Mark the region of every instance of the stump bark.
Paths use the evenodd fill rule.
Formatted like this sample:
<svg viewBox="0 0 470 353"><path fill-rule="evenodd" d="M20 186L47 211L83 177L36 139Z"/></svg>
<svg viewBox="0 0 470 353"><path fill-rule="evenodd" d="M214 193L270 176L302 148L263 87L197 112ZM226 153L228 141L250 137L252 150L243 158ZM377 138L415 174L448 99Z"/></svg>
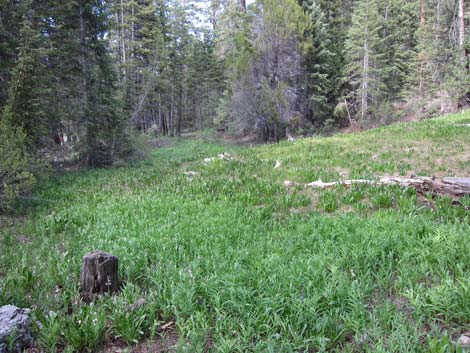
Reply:
<svg viewBox="0 0 470 353"><path fill-rule="evenodd" d="M80 287L82 295L86 300L96 295L107 293L113 293L117 292L119 288L118 273L118 258L111 254L100 251L95 251L88 254L83 257L82 267L80 277Z"/></svg>

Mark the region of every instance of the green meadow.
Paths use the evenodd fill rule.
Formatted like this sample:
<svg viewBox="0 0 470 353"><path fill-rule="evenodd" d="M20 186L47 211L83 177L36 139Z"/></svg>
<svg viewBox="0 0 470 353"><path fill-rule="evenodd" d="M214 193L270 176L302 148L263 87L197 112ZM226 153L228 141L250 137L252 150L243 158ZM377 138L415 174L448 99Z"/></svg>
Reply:
<svg viewBox="0 0 470 353"><path fill-rule="evenodd" d="M285 187L284 180L306 183L320 179L326 182L347 179L374 179L385 175L470 176L470 112L425 121L395 125L358 133L309 138L254 147L242 147L212 139L169 139L169 146L153 150L151 159L128 167L72 172L45 179L35 193L36 199L24 217L3 217L0 238L0 305L12 304L33 309L37 344L43 352L115 352L114 346L125 352L462 352L455 340L470 329L470 196L456 205L448 198L435 198L396 186L357 185L318 191L301 186ZM118 256L122 290L115 296L103 296L90 304L80 300L79 276L83 254L99 249ZM217 156L222 153L230 154L222 159Z"/></svg>

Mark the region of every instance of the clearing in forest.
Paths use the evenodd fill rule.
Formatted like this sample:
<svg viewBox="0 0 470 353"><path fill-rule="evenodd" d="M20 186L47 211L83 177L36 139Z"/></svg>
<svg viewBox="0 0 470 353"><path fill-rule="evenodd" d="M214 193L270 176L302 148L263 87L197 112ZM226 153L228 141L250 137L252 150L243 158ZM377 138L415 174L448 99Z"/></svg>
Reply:
<svg viewBox="0 0 470 353"><path fill-rule="evenodd" d="M75 172L49 179L38 189L38 203L22 223L4 219L0 240L0 303L32 308L39 326L35 330L40 349L49 352L183 351L188 352L446 352L453 352L454 343L463 335L470 335L470 199L467 195L457 206L448 198L417 197L415 190L392 186L358 185L321 190L284 186L285 179L304 184L320 179L326 182L348 179L372 179L383 175L470 176L470 113L419 122L395 125L356 134L347 134L324 138L312 138L250 148L186 139L174 141L170 147L155 149L152 160L132 167ZM82 256L98 248L119 256L122 291L89 304L80 301L78 282Z"/></svg>

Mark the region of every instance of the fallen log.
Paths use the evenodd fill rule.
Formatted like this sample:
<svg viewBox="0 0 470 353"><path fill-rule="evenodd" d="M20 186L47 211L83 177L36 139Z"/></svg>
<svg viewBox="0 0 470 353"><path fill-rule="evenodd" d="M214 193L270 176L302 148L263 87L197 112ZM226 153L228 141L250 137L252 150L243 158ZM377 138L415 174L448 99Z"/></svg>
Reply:
<svg viewBox="0 0 470 353"><path fill-rule="evenodd" d="M287 187L299 185L302 186L320 189L328 189L340 185L351 187L352 185L363 184L376 186L387 185L397 185L403 187L413 187L419 194L424 195L430 193L434 196L448 196L455 202L459 202L460 198L470 195L470 177L440 178L442 179L427 177L383 177L377 180L354 179L350 180L342 180L334 182L324 182L321 180L305 184L300 184L286 180L283 184Z"/></svg>
<svg viewBox="0 0 470 353"><path fill-rule="evenodd" d="M357 180L347 180L335 182L331 182L325 183L321 180L320 180L306 184L306 186L316 188L323 188L321 189L328 188L332 188L338 185L352 186L354 184L368 184L372 185L376 184L376 182L369 180L363 180L359 179Z"/></svg>

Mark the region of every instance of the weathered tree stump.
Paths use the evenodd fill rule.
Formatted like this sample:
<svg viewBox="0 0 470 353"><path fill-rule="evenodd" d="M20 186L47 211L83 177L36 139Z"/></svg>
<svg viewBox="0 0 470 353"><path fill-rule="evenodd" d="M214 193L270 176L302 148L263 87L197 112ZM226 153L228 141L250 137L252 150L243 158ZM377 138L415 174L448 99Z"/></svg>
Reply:
<svg viewBox="0 0 470 353"><path fill-rule="evenodd" d="M82 267L80 277L80 287L82 295L85 299L89 299L96 295L107 293L114 293L119 290L118 271L118 259L116 256L100 251L95 251L88 254L83 257Z"/></svg>

